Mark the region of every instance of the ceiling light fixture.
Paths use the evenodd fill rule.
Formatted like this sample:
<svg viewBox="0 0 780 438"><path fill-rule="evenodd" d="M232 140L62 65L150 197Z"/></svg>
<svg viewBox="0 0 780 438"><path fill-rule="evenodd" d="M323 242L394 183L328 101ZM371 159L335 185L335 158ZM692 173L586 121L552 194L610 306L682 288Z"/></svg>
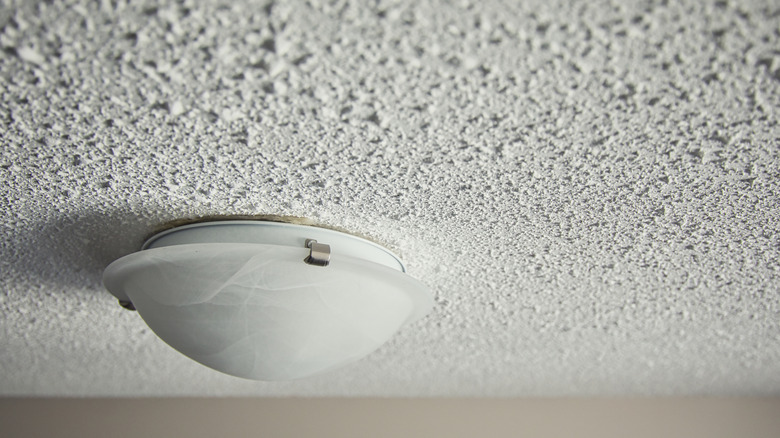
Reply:
<svg viewBox="0 0 780 438"><path fill-rule="evenodd" d="M257 380L290 380L325 372L361 359L378 348L403 326L424 316L432 307L432 297L426 286L405 274L404 265L392 252L367 240L333 230L285 223L254 221L222 221L193 224L175 228L152 236L139 251L116 260L105 269L103 284L127 308L135 309L154 332L172 347L197 362L227 374Z"/></svg>

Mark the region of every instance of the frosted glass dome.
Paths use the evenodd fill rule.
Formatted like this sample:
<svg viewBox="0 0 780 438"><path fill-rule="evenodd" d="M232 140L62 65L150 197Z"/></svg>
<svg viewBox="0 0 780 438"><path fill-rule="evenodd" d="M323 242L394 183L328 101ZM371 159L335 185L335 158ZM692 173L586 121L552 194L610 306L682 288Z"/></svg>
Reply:
<svg viewBox="0 0 780 438"><path fill-rule="evenodd" d="M196 361L227 374L257 380L289 380L321 373L358 360L376 350L404 325L423 317L433 307L430 292L423 284L405 274L402 263L389 251L368 241L335 231L299 225L251 221L228 221L198 224L177 228L153 237L142 250L113 262L104 272L104 285L119 301L130 302L153 331L170 346ZM303 261L316 254L308 245L308 239L328 245L330 250L327 267Z"/></svg>

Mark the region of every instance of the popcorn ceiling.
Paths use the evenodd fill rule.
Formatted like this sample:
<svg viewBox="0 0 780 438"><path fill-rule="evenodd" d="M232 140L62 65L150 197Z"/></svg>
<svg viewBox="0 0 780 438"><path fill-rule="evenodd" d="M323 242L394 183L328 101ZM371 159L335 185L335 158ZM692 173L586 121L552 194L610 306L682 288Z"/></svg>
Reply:
<svg viewBox="0 0 780 438"><path fill-rule="evenodd" d="M780 390L780 200L780 132L777 123L780 100L780 9L773 1L653 2L474 2L417 1L185 2L22 2L0 8L1 269L0 393L6 395L131 396L514 396L698 394L776 395ZM220 215L271 215L299 217L381 241L404 257L409 273L432 287L438 304L432 313L363 361L339 371L297 382L261 383L224 376L185 359L154 336L135 313L122 310L100 284L101 270L113 260L138 249L145 237L172 222Z"/></svg>

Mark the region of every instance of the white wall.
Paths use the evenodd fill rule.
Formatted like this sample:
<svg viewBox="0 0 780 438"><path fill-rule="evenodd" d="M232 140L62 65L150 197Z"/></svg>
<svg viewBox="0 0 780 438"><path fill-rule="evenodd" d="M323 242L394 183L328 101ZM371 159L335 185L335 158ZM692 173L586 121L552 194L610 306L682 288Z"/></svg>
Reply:
<svg viewBox="0 0 780 438"><path fill-rule="evenodd" d="M204 437L247 436L290 437L491 437L508 436L561 437L566 436L589 437L622 436L641 437L780 437L780 398L765 399L532 399L477 400L473 399L218 399L180 398L173 399L0 399L0 435L12 437L42 436L73 437Z"/></svg>

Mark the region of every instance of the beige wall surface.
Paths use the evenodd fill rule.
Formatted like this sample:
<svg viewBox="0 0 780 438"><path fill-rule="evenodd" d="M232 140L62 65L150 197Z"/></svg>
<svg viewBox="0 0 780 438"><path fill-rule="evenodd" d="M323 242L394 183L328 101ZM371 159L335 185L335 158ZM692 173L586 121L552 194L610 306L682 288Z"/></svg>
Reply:
<svg viewBox="0 0 780 438"><path fill-rule="evenodd" d="M605 437L609 436L652 437L780 437L780 398L551 399L236 399L175 398L161 399L64 399L0 398L0 435L11 437L45 436L68 437L217 437L234 436L289 437L514 437L523 436L546 437Z"/></svg>

